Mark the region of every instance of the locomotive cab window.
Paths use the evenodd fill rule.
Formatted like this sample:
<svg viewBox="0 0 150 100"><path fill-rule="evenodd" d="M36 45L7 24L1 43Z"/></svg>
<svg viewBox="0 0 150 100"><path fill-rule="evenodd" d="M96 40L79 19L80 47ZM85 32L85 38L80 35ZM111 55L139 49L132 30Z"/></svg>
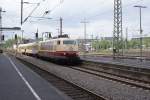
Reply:
<svg viewBox="0 0 150 100"><path fill-rule="evenodd" d="M64 39L63 44L70 45L76 45L76 41L74 40L65 40Z"/></svg>
<svg viewBox="0 0 150 100"><path fill-rule="evenodd" d="M58 40L57 43L57 45L60 45L60 40Z"/></svg>

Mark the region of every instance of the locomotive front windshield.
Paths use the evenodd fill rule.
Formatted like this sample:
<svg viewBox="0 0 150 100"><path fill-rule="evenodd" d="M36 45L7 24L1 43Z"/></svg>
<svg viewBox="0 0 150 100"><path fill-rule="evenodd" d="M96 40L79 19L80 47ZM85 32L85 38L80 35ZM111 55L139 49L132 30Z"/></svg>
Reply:
<svg viewBox="0 0 150 100"><path fill-rule="evenodd" d="M76 41L74 40L65 40L64 39L63 44L70 45L76 45Z"/></svg>

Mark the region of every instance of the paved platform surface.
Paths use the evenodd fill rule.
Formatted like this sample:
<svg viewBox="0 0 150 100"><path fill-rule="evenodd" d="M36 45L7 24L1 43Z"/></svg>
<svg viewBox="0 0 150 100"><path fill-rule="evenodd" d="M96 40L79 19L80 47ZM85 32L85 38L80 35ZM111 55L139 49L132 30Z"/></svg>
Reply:
<svg viewBox="0 0 150 100"><path fill-rule="evenodd" d="M121 58L115 59L112 58L114 57L97 56L96 55L94 56L89 55L87 56L80 56L81 59L84 60L96 62L100 62L113 64L124 65L135 67L141 68L145 68L150 69L150 61L148 60L143 60L142 63L140 59L124 59L126 58L122 59Z"/></svg>
<svg viewBox="0 0 150 100"><path fill-rule="evenodd" d="M0 100L71 100L69 97L64 94L54 87L49 83L43 79L41 77L21 63L13 57L9 57L8 55L4 54L0 54Z"/></svg>

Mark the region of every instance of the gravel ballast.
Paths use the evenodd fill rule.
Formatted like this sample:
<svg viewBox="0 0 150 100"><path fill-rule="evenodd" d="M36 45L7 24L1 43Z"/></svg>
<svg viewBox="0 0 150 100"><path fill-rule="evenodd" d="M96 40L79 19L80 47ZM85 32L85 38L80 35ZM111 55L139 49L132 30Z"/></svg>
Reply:
<svg viewBox="0 0 150 100"><path fill-rule="evenodd" d="M19 58L31 63L41 68L50 72L51 73L55 74L55 75L74 83L87 89L105 97L109 99L107 100L150 100L150 91L148 90L144 90L140 88L133 87L117 82L106 79L96 76L83 72L66 67L61 67L63 66L53 64L45 61L42 61L38 59L26 56L18 56Z"/></svg>

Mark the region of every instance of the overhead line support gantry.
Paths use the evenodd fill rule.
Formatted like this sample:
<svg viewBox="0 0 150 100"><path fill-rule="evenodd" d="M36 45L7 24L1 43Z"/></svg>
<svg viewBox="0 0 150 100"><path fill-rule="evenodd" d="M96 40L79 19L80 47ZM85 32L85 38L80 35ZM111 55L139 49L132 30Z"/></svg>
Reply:
<svg viewBox="0 0 150 100"><path fill-rule="evenodd" d="M122 35L122 0L114 0L114 23L113 38L113 57L115 58L121 55L123 56L123 44L122 40L123 42Z"/></svg>

